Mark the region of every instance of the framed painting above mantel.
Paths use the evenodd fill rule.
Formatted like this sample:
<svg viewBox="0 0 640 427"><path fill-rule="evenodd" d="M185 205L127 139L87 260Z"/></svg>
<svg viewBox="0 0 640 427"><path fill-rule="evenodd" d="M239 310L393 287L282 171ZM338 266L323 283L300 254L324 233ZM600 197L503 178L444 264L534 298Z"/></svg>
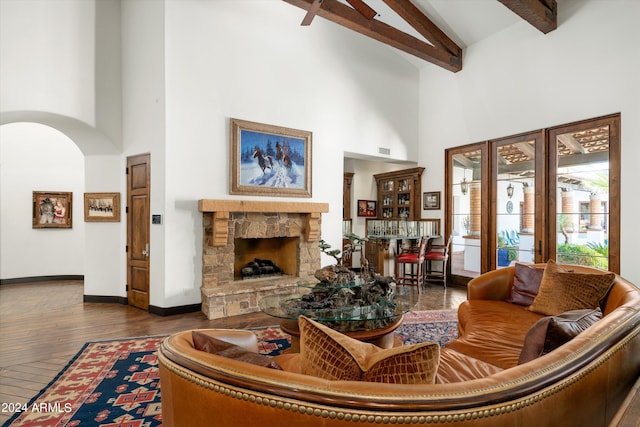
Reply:
<svg viewBox="0 0 640 427"><path fill-rule="evenodd" d="M231 156L230 179L230 194L270 196L311 197L312 158L312 133L307 131L299 130L231 118L230 123L230 146Z"/></svg>

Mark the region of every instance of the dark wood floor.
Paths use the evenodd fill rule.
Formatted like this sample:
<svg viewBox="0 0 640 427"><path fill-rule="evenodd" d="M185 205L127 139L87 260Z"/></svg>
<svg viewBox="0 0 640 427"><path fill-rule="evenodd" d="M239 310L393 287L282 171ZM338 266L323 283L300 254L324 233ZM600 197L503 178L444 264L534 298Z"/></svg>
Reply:
<svg viewBox="0 0 640 427"><path fill-rule="evenodd" d="M91 341L150 335L164 335L192 328L243 328L276 325L279 321L262 313L255 313L223 319L209 320L200 312L164 317L153 315L141 310L118 304L83 303L83 283L79 281L65 281L6 285L0 286L0 402L26 403L48 384L86 342ZM427 286L415 310L431 310L455 308L466 299L466 288L449 287L445 290L440 285ZM0 422L4 423L12 414L0 413Z"/></svg>

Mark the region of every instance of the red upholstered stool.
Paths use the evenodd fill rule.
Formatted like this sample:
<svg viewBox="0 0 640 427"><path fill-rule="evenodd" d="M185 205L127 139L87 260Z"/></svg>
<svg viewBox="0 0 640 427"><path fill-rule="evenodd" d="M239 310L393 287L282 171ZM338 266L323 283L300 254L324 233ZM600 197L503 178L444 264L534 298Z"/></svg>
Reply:
<svg viewBox="0 0 640 427"><path fill-rule="evenodd" d="M430 240L428 237L422 237L419 241L418 245L414 247L404 249L395 257L395 265L396 283L399 285L406 285L417 286L419 290L424 283L424 278L425 256L427 252L427 247Z"/></svg>
<svg viewBox="0 0 640 427"><path fill-rule="evenodd" d="M425 278L425 282L431 282L442 283L445 288L446 286L447 272L447 264L449 256L449 250L452 240L453 235L450 235L445 245L431 245L431 249L426 253L425 258L426 267ZM434 269L432 264L434 261L441 263L441 270Z"/></svg>

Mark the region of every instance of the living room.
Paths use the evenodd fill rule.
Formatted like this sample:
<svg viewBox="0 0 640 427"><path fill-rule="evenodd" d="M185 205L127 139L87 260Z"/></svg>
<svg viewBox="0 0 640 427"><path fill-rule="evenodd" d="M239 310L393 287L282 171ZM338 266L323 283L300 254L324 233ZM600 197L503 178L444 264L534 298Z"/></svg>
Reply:
<svg viewBox="0 0 640 427"><path fill-rule="evenodd" d="M640 93L637 19L640 12L636 1L558 1L558 28L546 36L516 16L512 25L465 46L462 70L454 74L317 17L309 28L299 26L305 12L282 1L60 1L0 1L2 60L0 64L2 174L0 280L47 276L82 276L85 296L126 299L126 223L84 223L82 213L83 192L126 192L126 157L151 152L151 214L161 215L162 222L150 227L150 305L163 309L200 304L202 225L196 202L201 199L238 199L229 194L229 118L237 118L313 132L312 196L304 200L330 204L322 220L322 239L335 244L341 240L343 172L355 172L354 199L376 199L372 174L417 165L424 167L422 191L445 191L444 149L620 112L622 141L620 275L640 284L634 253L640 230L634 226L640 204L633 191L640 176L633 163L640 157ZM74 192L74 228L63 230L33 230L31 197L34 190ZM427 212L444 221L445 210ZM388 149L390 154L380 155L379 148Z"/></svg>
<svg viewBox="0 0 640 427"><path fill-rule="evenodd" d="M312 201L329 203L330 211L322 217L322 239L335 244L341 241L342 189L343 172L356 172L353 200L376 198L372 174L405 167L413 160L424 169L422 191L444 191L444 149L620 112L622 141L621 188L621 273L633 281L640 280L633 266L637 228L632 226L639 201L625 196L637 178L632 163L636 157L636 122L637 110L633 26L600 22L601 9L620 14L622 22L635 12L633 3L617 2L614 8L598 2L568 2L559 6L559 28L545 36L522 21L466 49L463 71L453 73L427 63L418 68L388 47L321 19L308 28L299 26L300 10L283 2L123 2L100 2L95 5L69 3L46 16L68 15L77 8L76 22L48 19L35 23L41 31L62 36L73 24L93 35L77 47L56 43L72 60L38 64L49 44L30 38L5 36L2 41L13 56L32 51L31 66L9 68L15 61L3 60L3 123L36 120L40 114L40 123L56 125L71 135L93 131L95 135L75 143L88 154L84 155L65 139L65 160L49 162L24 155L33 148L13 138L3 137L2 279L54 275L84 275L86 295L126 297L125 223L82 223L82 192L118 191L126 195L125 157L146 152L151 153L151 214L161 214L164 224L150 227L150 303L161 308L198 304L200 297L200 230L197 199L230 198L228 162L213 161L229 154L228 120L233 117L313 132ZM74 228L45 233L31 228L31 193L35 190L74 190ZM258 74L242 64L247 57L262 64L272 61L280 66L264 66ZM596 51L599 59L584 67L584 57ZM423 212L423 216L444 218L444 210ZM16 9L28 20L30 8L23 4ZM251 19L261 21L248 26L252 35L239 24ZM36 150L49 147L38 133ZM378 147L388 148L391 154L382 159ZM62 245L66 250L53 253L46 248ZM364 232L364 222L354 225L354 232ZM112 24L93 28L94 19ZM67 183L55 181L76 171ZM146 16L144 26L137 22L139 14ZM77 73L95 77L78 80ZM212 17L197 25L208 12ZM58 159L47 151L45 159ZM17 7L10 0L3 7ZM273 99L282 105L272 109ZM270 31L261 29L268 20ZM122 92L110 90L114 83ZM212 26L212 19L225 21ZM76 164L64 163L71 156ZM46 67L46 78L38 75ZM209 58L201 53L215 51Z"/></svg>

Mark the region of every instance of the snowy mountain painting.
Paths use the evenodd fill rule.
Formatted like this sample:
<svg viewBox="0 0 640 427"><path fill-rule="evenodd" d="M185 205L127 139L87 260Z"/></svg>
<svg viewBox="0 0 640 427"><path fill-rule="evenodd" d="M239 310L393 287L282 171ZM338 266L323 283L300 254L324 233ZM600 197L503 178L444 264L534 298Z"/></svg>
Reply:
<svg viewBox="0 0 640 427"><path fill-rule="evenodd" d="M305 179L305 166L306 140L302 138L272 134L247 130L241 130L240 147L240 185L256 186L267 188L306 189Z"/></svg>

